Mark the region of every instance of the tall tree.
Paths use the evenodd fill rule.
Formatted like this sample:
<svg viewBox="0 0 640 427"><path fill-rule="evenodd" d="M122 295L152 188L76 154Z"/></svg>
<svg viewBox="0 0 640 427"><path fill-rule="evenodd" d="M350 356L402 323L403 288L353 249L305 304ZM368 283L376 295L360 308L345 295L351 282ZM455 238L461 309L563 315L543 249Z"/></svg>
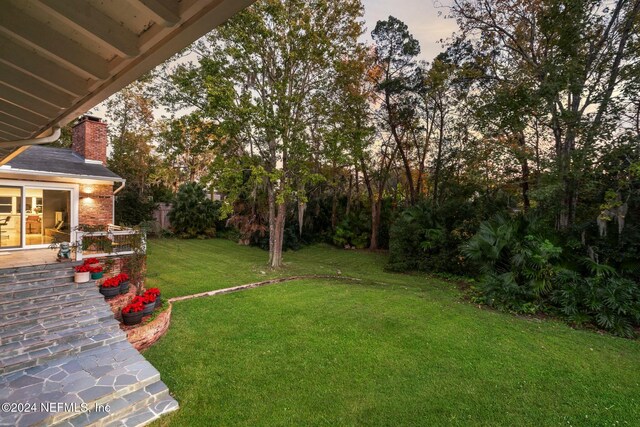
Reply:
<svg viewBox="0 0 640 427"><path fill-rule="evenodd" d="M532 86L537 96L542 100L544 111L537 119L552 132L555 149L554 162L561 186L557 214L557 226L561 229L568 229L575 223L583 172L591 169L594 155L602 144L610 138L616 122L616 99L622 97L625 78L624 68L639 61L631 46L637 37L638 17L640 13L640 0L599 0L566 2L557 0L534 1L514 0L455 0L452 11L464 33L476 41L476 47L504 70L509 68ZM489 78L502 79L502 75L498 73Z"/></svg>
<svg viewBox="0 0 640 427"><path fill-rule="evenodd" d="M191 106L199 109L205 119L227 124L228 137L219 144L233 146L228 152L246 151L260 161L252 170L253 175L263 181L268 195L269 227L269 264L275 268L282 266L282 249L288 204L305 202L305 186L316 178L310 167L312 133L309 124L314 122L313 105L322 102L335 75L334 71L341 61L357 48L362 29L360 20L363 10L360 0L266 0L254 4L208 36L196 49L201 58L198 67L192 67L185 72L200 76L195 79L181 79L179 86L192 98Z"/></svg>
<svg viewBox="0 0 640 427"><path fill-rule="evenodd" d="M409 31L407 25L391 15L386 21L379 21L371 34L375 44L375 65L379 71L375 73L378 98L375 102L381 106L378 116L379 125L391 136L402 164L410 204L415 204L420 196L419 191L421 177L414 177L414 170L418 169L422 172L425 168L416 165L416 157L424 164L425 156L419 153L421 146L429 140L418 135L420 128L418 87L421 83L421 74L416 58L420 51L420 44Z"/></svg>

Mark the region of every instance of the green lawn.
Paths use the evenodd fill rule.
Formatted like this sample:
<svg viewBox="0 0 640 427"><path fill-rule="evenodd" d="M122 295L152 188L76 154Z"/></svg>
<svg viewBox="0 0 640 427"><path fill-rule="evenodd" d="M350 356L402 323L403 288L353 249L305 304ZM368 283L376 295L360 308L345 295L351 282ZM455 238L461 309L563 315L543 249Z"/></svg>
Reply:
<svg viewBox="0 0 640 427"><path fill-rule="evenodd" d="M289 265L277 274L266 271L266 252L238 246L225 240L198 241L151 241L149 247L149 283L161 287L164 296L184 295L256 281L266 277L335 272L364 279L359 283L324 279L292 282L225 295L175 303L169 334L144 354L157 367L182 407L179 411L161 420L158 425L203 426L236 425L422 425L487 425L554 425L572 426L638 425L640 418L640 342L574 330L559 322L524 319L483 309L461 301L460 292L452 285L415 275L383 273L385 255L340 250L319 246L284 255Z"/></svg>

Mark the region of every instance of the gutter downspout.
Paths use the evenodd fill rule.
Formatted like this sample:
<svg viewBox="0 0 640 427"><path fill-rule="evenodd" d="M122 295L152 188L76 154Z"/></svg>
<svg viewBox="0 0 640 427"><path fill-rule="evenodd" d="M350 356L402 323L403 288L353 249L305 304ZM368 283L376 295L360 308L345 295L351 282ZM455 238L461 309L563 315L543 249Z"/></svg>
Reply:
<svg viewBox="0 0 640 427"><path fill-rule="evenodd" d="M112 207L112 219L115 226L115 209L116 195L125 188L126 184L126 180L124 180L123 182L122 180L122 185L117 188L113 193L113 198L114 196Z"/></svg>

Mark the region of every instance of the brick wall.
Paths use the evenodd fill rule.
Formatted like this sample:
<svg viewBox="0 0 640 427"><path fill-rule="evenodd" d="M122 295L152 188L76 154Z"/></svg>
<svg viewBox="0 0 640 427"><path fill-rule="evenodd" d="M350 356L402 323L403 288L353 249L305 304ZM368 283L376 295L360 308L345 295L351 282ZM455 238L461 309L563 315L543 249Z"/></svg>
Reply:
<svg viewBox="0 0 640 427"><path fill-rule="evenodd" d="M86 185L80 185L79 215L78 223L89 225L102 225L113 224L114 220L113 215L113 208L114 198L112 185Z"/></svg>
<svg viewBox="0 0 640 427"><path fill-rule="evenodd" d="M91 116L83 116L73 128L72 133L72 150L86 159L99 161L106 166L107 156L107 145L108 141L107 134L107 124L99 119Z"/></svg>

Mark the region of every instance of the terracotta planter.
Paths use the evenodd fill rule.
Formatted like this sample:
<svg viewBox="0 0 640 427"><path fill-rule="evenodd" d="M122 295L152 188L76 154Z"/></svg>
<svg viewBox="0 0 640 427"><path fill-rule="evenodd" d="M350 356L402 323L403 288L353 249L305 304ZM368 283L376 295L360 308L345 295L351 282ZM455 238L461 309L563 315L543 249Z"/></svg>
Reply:
<svg viewBox="0 0 640 427"><path fill-rule="evenodd" d="M144 304L144 312L143 310L144 316L150 315L153 311L155 309L155 305L156 303L154 300L154 302L146 304Z"/></svg>
<svg viewBox="0 0 640 427"><path fill-rule="evenodd" d="M120 287L102 287L101 285L100 289L100 293L104 295L106 299L110 299L115 297L119 295L120 293Z"/></svg>
<svg viewBox="0 0 640 427"><path fill-rule="evenodd" d="M144 312L134 312L130 313L121 313L123 321L124 324L128 326L135 325L141 323L142 319L144 315Z"/></svg>
<svg viewBox="0 0 640 427"><path fill-rule="evenodd" d="M104 272L99 272L95 273L91 273L91 278L92 280L96 280L102 278L104 274Z"/></svg>
<svg viewBox="0 0 640 427"><path fill-rule="evenodd" d="M129 280L125 282L122 282L120 285L120 294L124 294L128 293L130 284Z"/></svg>
<svg viewBox="0 0 640 427"><path fill-rule="evenodd" d="M77 283L84 283L88 282L91 278L91 273L89 272L75 272L74 277L74 282Z"/></svg>

